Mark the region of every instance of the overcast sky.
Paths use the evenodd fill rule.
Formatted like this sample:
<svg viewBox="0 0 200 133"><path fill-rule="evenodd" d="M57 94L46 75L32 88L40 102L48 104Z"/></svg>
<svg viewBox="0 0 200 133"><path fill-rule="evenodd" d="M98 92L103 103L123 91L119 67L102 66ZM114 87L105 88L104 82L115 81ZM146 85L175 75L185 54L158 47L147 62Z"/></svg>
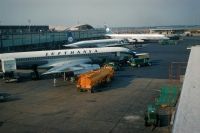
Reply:
<svg viewBox="0 0 200 133"><path fill-rule="evenodd" d="M0 25L23 25L28 24L28 19L31 19L31 24L38 25L65 25L72 26L72 25L88 23L96 27L101 27L105 24L112 27L126 27L131 26L135 27L141 26L174 25L200 25L200 0L0 0Z"/></svg>

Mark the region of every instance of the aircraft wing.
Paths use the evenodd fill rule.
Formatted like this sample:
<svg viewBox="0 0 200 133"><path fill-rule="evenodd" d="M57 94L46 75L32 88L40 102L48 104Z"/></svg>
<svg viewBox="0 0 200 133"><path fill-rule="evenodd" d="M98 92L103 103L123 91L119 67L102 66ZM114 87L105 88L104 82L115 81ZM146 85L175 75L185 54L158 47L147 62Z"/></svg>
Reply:
<svg viewBox="0 0 200 133"><path fill-rule="evenodd" d="M91 59L89 58L73 58L64 60L63 59L61 60L48 62L47 64L39 66L38 68L50 68L59 66L63 66L64 65L68 67L74 66L78 64L83 64L92 62L91 61Z"/></svg>
<svg viewBox="0 0 200 133"><path fill-rule="evenodd" d="M49 63L49 66L53 67L51 68L46 72L42 74L44 75L48 74L52 74L64 72L74 72L75 75L80 74L86 72L90 70L92 70L100 68L99 65L95 64L86 64L90 61L86 59L85 60L81 59L72 59L74 60L69 61L71 60L57 62L53 63ZM48 65L47 63L46 67Z"/></svg>
<svg viewBox="0 0 200 133"><path fill-rule="evenodd" d="M64 45L65 47L70 48L86 48L99 47L95 44L72 44L74 43L70 44Z"/></svg>
<svg viewBox="0 0 200 133"><path fill-rule="evenodd" d="M43 73L43 75L50 74L52 74L64 72L74 72L75 76L76 75L92 70L101 68L100 67L100 66L96 64L79 64L79 65L68 67L66 66L68 65L58 66L54 67L48 70L47 72ZM88 66L85 66L86 65Z"/></svg>
<svg viewBox="0 0 200 133"><path fill-rule="evenodd" d="M116 43L112 44L109 44L104 47L112 47L121 46L128 45L130 43L125 44Z"/></svg>
<svg viewBox="0 0 200 133"><path fill-rule="evenodd" d="M129 38L128 41L130 43L143 43L145 41L143 39L137 38Z"/></svg>

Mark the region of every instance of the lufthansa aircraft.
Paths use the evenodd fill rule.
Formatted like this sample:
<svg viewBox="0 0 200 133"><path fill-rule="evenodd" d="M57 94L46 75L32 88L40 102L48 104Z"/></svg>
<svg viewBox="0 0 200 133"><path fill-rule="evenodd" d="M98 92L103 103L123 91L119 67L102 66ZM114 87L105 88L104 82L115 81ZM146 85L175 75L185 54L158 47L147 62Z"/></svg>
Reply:
<svg viewBox="0 0 200 133"><path fill-rule="evenodd" d="M74 72L74 74L78 74L91 70L99 68L99 65L93 63L98 60L103 59L119 60L123 59L123 57L127 56L134 55L133 51L130 50L126 48L120 47L106 47L102 48L89 48L73 49L55 50L45 51L23 52L10 53L0 54L0 58L2 66L6 71L5 67L9 67L18 69L23 68L43 68L48 69L44 74L51 74L65 72ZM15 62L9 65L9 61ZM16 66L11 66L14 65Z"/></svg>

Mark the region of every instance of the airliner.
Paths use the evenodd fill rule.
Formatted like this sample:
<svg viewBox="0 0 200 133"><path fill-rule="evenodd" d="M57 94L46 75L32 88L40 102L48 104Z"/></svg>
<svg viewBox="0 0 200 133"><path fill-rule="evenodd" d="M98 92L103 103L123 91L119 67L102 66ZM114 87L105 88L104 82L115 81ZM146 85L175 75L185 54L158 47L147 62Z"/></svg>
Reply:
<svg viewBox="0 0 200 133"><path fill-rule="evenodd" d="M144 43L152 41L153 41L165 40L170 39L164 35L160 34L119 34L111 33L113 32L109 29L111 28L105 27L106 29L106 34L105 36L110 38L117 39L127 39L129 43Z"/></svg>
<svg viewBox="0 0 200 133"><path fill-rule="evenodd" d="M107 34L105 36L110 38L111 39L107 39L91 40L81 41L73 43L74 41L74 39L71 32L68 32L68 43L70 43L71 44L63 45L67 48L86 48L103 47L115 47L128 45L142 43L147 43L151 41L157 41L161 40L170 39L164 35L158 34L113 34L107 26L106 30Z"/></svg>
<svg viewBox="0 0 200 133"><path fill-rule="evenodd" d="M31 68L33 69L37 67L38 68L43 68L48 69L47 71L42 74L52 74L66 72L74 72L74 74L78 74L91 70L99 68L99 64L94 64L94 61L105 59L116 60L121 60L125 57L134 55L134 52L127 48L119 47L105 47L101 48L92 48L70 49L56 50L44 51L22 52L0 54L0 58L2 65L2 68L7 67L2 64L7 64L4 62L11 60L15 61L16 67L15 66L16 69L27 68Z"/></svg>
<svg viewBox="0 0 200 133"><path fill-rule="evenodd" d="M65 45L63 46L70 48L87 48L102 47L113 47L120 46L129 45L129 42L127 40L123 39L101 39L97 40L89 40L81 41Z"/></svg>

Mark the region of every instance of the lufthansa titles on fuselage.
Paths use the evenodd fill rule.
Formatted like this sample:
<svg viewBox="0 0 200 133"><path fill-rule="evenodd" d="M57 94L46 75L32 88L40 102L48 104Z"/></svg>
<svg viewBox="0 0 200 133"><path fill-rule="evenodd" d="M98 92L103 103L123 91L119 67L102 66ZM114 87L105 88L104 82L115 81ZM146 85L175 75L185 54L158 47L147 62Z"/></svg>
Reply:
<svg viewBox="0 0 200 133"><path fill-rule="evenodd" d="M59 56L64 55L70 55L85 54L98 53L97 49L93 49L95 50L73 50L63 51L65 50L58 51L46 52L46 56L58 56L61 55Z"/></svg>

